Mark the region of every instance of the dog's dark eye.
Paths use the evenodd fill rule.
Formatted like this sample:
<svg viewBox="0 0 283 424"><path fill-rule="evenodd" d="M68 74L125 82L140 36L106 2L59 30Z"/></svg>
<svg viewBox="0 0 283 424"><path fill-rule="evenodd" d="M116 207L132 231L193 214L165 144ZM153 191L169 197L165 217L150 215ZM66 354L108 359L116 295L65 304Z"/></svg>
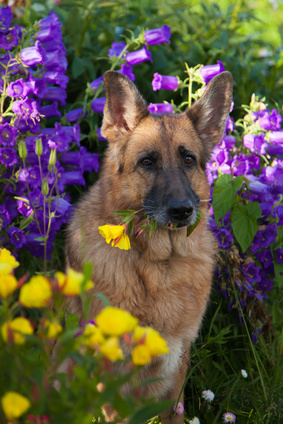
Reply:
<svg viewBox="0 0 283 424"><path fill-rule="evenodd" d="M195 159L191 156L190 155L186 155L184 159L186 165L190 165L194 163Z"/></svg>
<svg viewBox="0 0 283 424"><path fill-rule="evenodd" d="M144 167L148 167L152 165L153 164L152 160L148 158L143 158L145 159L140 160L140 164Z"/></svg>

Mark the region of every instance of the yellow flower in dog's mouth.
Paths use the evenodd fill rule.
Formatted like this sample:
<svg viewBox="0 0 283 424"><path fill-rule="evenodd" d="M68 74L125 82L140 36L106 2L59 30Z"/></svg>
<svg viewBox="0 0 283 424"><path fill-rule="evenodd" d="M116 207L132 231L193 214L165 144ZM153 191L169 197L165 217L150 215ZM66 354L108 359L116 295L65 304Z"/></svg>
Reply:
<svg viewBox="0 0 283 424"><path fill-rule="evenodd" d="M128 250L131 248L130 244L130 240L127 234L126 233L126 226L122 225L107 225L109 224L102 226L98 227L99 232L105 239L108 244L112 241L112 246L118 247L122 250Z"/></svg>

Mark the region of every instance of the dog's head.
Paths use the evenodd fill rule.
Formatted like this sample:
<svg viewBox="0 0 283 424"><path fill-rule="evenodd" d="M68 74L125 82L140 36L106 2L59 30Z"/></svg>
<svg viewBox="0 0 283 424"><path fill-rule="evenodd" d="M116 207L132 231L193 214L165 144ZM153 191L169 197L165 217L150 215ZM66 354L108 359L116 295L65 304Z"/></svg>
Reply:
<svg viewBox="0 0 283 424"><path fill-rule="evenodd" d="M208 190L205 169L213 148L222 138L232 99L232 75L228 72L224 72L213 78L202 97L190 108L179 114L150 114L143 99L136 87L128 78L121 74L113 71L107 71L104 76L106 99L102 129L102 134L109 140L109 148L106 161L115 177L115 183L112 189L117 189L121 198L120 209L141 208L159 225L175 224L180 227L193 225L196 219L200 202L208 198Z"/></svg>

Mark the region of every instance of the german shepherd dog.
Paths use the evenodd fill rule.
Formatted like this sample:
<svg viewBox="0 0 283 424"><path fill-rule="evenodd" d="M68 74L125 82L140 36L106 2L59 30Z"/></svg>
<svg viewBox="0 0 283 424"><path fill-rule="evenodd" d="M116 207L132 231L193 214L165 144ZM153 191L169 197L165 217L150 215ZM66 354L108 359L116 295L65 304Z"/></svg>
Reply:
<svg viewBox="0 0 283 424"><path fill-rule="evenodd" d="M78 204L67 231L67 259L69 266L80 272L86 260L93 264L92 279L96 286L89 293L100 292L106 296L112 305L128 311L139 320L140 325L155 328L167 342L170 352L155 358L140 371L139 381L161 378L147 387L146 396L155 396L160 400L170 399L177 400L185 380L191 343L196 339L210 293L217 244L207 226L209 189L205 169L214 146L221 141L232 100L232 75L228 72L224 72L213 78L203 95L192 107L179 114L150 114L144 101L136 87L125 75L109 70L104 76L106 96L102 129L102 133L109 143L100 178ZM147 230L138 237L131 236L131 249L127 251L112 247L99 233L98 227L107 224L121 224L121 219L112 211L129 210L143 211L157 226L150 238ZM176 415L173 410L166 413L162 419L163 424L184 424L184 414ZM82 306L80 298L73 298L69 311L82 317ZM93 295L91 302L91 316L95 316L103 307L101 300ZM187 238L187 228L196 222L198 211L203 212L199 224Z"/></svg>

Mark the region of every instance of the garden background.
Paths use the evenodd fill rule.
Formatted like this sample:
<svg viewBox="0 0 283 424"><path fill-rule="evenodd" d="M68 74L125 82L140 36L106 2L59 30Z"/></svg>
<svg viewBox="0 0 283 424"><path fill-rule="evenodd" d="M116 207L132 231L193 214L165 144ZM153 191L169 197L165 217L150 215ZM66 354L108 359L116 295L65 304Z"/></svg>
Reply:
<svg viewBox="0 0 283 424"><path fill-rule="evenodd" d="M283 282L283 133L281 129L283 96L283 3L274 1L201 2L195 1L94 1L52 0L13 2L13 22L1 21L0 36L1 77L0 193L1 245L14 254L21 266L12 265L18 285L7 295L2 288L1 320L3 324L20 316L32 322L33 334L27 332L23 344L8 332L5 340L3 326L0 350L0 398L8 391L20 393L31 402L28 411L9 417L13 422L94 423L94 415L104 422L99 410L104 401L110 401L123 417L130 416L132 424L142 423L166 406L150 402L145 407L137 392L124 400L116 393L125 378L111 373L111 358L105 354L95 360L88 350L82 356L75 336L80 330L75 317L70 316L64 329L47 336L44 320L62 323L62 306L66 293L60 289L60 271L64 272L64 230L74 204L88 187L96 181L106 144L100 133L104 96L101 76L109 69L120 70L132 79L154 111L164 107L178 113L197 97L212 75L228 69L234 78L234 103L222 142L215 149L207 171L212 197L210 224L220 246L211 299L200 335L192 349L188 379L185 389L186 422L215 424L221 422L254 423L281 423L282 418ZM21 291L32 275L38 275L44 271L52 283L53 301L26 305ZM70 375L57 376L61 384L60 396L53 386L56 364L52 355L52 342L57 336L62 347L58 361L70 355L78 364ZM170 37L155 44L146 39L147 30L170 27ZM107 389L103 395L97 392L95 384L103 374ZM144 49L147 57L130 60L130 53ZM169 88L163 76L175 77L175 86ZM90 271L87 265L80 284L87 283ZM2 402L0 422L5 421L7 414ZM204 390L213 391L213 399L203 395ZM125 377L135 379L136 367ZM0 265L8 260L0 256ZM6 277L0 267L0 279Z"/></svg>

